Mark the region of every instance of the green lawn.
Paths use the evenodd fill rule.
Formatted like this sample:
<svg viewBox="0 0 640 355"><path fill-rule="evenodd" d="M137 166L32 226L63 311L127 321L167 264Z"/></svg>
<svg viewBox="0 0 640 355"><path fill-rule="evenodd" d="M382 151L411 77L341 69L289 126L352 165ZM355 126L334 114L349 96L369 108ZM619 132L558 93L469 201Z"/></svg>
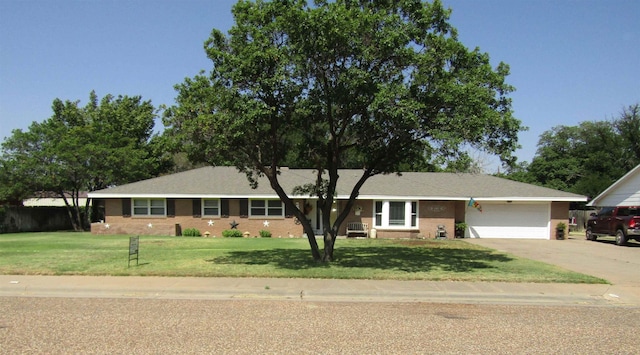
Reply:
<svg viewBox="0 0 640 355"><path fill-rule="evenodd" d="M160 276L250 277L325 278L360 279L429 280L586 283L605 283L605 280L565 270L555 266L517 257L457 240L419 240L341 239L336 242L335 261L329 264L312 262L307 239L268 239L168 237L140 236L139 265L128 266L129 236L95 236L88 233L46 233L0 234L0 274L61 275L127 275Z"/></svg>

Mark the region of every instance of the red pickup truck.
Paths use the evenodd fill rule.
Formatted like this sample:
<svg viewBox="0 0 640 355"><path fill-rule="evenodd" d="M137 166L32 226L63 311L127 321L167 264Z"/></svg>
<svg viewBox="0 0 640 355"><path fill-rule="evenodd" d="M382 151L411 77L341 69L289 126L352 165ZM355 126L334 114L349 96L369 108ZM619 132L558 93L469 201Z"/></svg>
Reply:
<svg viewBox="0 0 640 355"><path fill-rule="evenodd" d="M634 239L640 242L640 207L636 206L630 207L604 207L596 214L592 214L591 218L587 221L586 239L594 241L600 236L615 236L615 241L617 245L625 245L629 239Z"/></svg>

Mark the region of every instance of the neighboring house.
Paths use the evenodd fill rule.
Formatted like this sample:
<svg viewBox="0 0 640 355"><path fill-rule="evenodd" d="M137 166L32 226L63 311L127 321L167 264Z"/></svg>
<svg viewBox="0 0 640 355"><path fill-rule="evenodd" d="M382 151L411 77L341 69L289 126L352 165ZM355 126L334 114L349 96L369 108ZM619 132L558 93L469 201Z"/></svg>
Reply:
<svg viewBox="0 0 640 355"><path fill-rule="evenodd" d="M64 200L58 195L53 193L44 192L23 201L23 205L27 207L40 207L44 206L51 207L66 207ZM87 201L87 192L81 192L78 201L79 206L84 207ZM72 204L71 196L67 194L68 203Z"/></svg>
<svg viewBox="0 0 640 355"><path fill-rule="evenodd" d="M587 204L587 206L609 207L622 206L640 206L640 164L610 186L604 191Z"/></svg>
<svg viewBox="0 0 640 355"><path fill-rule="evenodd" d="M567 221L570 202L585 202L587 197L486 175L473 174L408 172L401 174L376 175L365 183L354 206L338 234L345 235L347 222L368 223L370 234L382 238L435 238L438 226L443 225L449 238L453 237L456 222L467 222L465 236L475 238L521 238L554 239L556 223ZM269 230L274 237L300 237L303 233L302 226L284 206L270 186L267 178L262 178L257 189L251 189L245 175L232 167L206 167L92 192L88 195L105 208L105 222L92 224L92 234L179 235L185 228L196 228L203 233L208 232L213 236L221 236L222 231L236 225L237 229L256 237L260 230ZM332 213L337 214L344 207L356 180L363 174L361 170L341 170L337 188L337 200ZM285 191L293 191L293 187L313 182L314 171L282 168L278 178ZM296 205L303 208L317 234L322 234L322 222L316 198L301 196L292 196ZM482 212L470 204L471 198L480 205Z"/></svg>

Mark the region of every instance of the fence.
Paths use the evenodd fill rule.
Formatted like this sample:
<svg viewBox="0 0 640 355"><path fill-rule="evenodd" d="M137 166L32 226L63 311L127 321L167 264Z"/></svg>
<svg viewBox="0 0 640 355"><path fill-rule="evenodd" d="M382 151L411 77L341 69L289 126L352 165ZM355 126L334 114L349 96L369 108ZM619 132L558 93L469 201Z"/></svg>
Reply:
<svg viewBox="0 0 640 355"><path fill-rule="evenodd" d="M65 207L44 207L40 206L34 207L23 207L9 206L7 207L0 207L0 233L31 232L67 230L73 229L72 225L70 221Z"/></svg>
<svg viewBox="0 0 640 355"><path fill-rule="evenodd" d="M569 210L569 222L570 220L569 226L571 231L584 231L586 228L586 224L589 218L590 218L590 214L595 212L595 210Z"/></svg>

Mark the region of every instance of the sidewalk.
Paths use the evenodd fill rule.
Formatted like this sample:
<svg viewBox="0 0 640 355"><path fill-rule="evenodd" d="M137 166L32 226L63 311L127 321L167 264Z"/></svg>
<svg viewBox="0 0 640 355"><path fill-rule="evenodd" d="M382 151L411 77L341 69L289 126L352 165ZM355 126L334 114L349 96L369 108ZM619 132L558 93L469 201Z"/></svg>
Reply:
<svg viewBox="0 0 640 355"><path fill-rule="evenodd" d="M612 285L552 284L477 282L393 281L363 280L305 279L239 278L150 277L38 276L0 275L0 296L11 297L118 298L180 299L234 300L241 299L328 302L420 302L439 303L553 305L640 306L640 297L635 293L638 289Z"/></svg>

